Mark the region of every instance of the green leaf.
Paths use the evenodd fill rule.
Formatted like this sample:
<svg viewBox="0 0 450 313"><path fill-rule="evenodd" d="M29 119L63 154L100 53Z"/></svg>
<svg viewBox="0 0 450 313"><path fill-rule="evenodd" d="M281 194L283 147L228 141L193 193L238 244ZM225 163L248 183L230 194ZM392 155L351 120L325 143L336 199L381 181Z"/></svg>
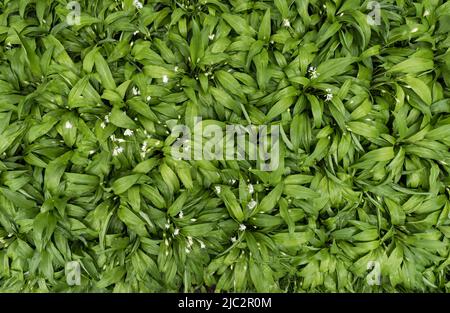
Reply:
<svg viewBox="0 0 450 313"><path fill-rule="evenodd" d="M432 101L432 97L430 88L424 83L421 79L409 76L407 76L402 79L407 85L406 88L411 88L427 105L431 105Z"/></svg>
<svg viewBox="0 0 450 313"><path fill-rule="evenodd" d="M104 88L106 89L113 90L117 87L114 80L110 69L107 62L106 61L103 57L100 52L96 52L94 57L94 61L96 68L96 70L99 75Z"/></svg>
<svg viewBox="0 0 450 313"><path fill-rule="evenodd" d="M142 174L135 174L123 177L122 177L114 181L112 185L112 188L115 194L121 194L128 190L130 188L137 183L142 176Z"/></svg>
<svg viewBox="0 0 450 313"><path fill-rule="evenodd" d="M121 206L118 210L117 214L120 219L125 223L125 225L133 231L140 236L144 237L148 236L144 221L139 218L134 212L127 208L123 206Z"/></svg>
<svg viewBox="0 0 450 313"><path fill-rule="evenodd" d="M255 30L249 26L249 25L245 19L237 15L230 14L228 13L224 13L223 15L222 13L222 17L238 34L243 35L247 35L252 36L255 34Z"/></svg>
<svg viewBox="0 0 450 313"><path fill-rule="evenodd" d="M320 196L320 194L306 187L298 185L285 185L283 191L284 194L290 197L292 197L296 199L311 199L316 198Z"/></svg>
<svg viewBox="0 0 450 313"><path fill-rule="evenodd" d="M232 217L233 216L238 222L242 222L244 219L244 215L242 209L237 200L236 197L232 191L227 187L220 186L221 191L220 191L219 195L220 197L223 201L226 207L229 211Z"/></svg>
<svg viewBox="0 0 450 313"><path fill-rule="evenodd" d="M268 212L274 209L278 202L280 198L283 191L283 184L279 182L275 188L270 191L260 202L257 208L254 212L256 213L259 212L264 212L262 213Z"/></svg>
<svg viewBox="0 0 450 313"><path fill-rule="evenodd" d="M258 34L258 40L265 41L263 42L268 42L270 38L271 32L271 15L270 8L268 8L265 13L261 21L261 22Z"/></svg>
<svg viewBox="0 0 450 313"><path fill-rule="evenodd" d="M432 69L434 65L432 60L417 57L413 57L405 60L391 67L387 70L388 73L393 72L399 72L407 74L417 74Z"/></svg>
<svg viewBox="0 0 450 313"><path fill-rule="evenodd" d="M49 191L54 194L58 194L60 190L60 182L61 178L65 171L67 165L74 152L70 151L61 156L50 162L49 162L45 171L45 188Z"/></svg>
<svg viewBox="0 0 450 313"><path fill-rule="evenodd" d="M357 61L357 57L341 57L343 58L330 59L325 61L321 63L317 67L316 71L320 75L314 80L322 82L331 80L337 76L341 75L351 70L351 64Z"/></svg>
<svg viewBox="0 0 450 313"><path fill-rule="evenodd" d="M367 138L376 138L381 134L380 130L376 127L362 122L352 121L347 123L348 130L352 132Z"/></svg>
<svg viewBox="0 0 450 313"><path fill-rule="evenodd" d="M404 211L403 210L403 209L398 203L391 199L387 198L385 198L385 202L389 211L390 217L391 215L391 220L394 225L403 225L405 221L406 216Z"/></svg>
<svg viewBox="0 0 450 313"><path fill-rule="evenodd" d="M174 216L176 215L182 210L185 203L188 197L188 193L183 191L171 205L168 209L168 211L167 211L170 216Z"/></svg>
<svg viewBox="0 0 450 313"><path fill-rule="evenodd" d="M134 129L137 127L133 120L129 117L128 116L125 111L121 111L121 110L117 108L113 108L111 112L110 121L113 124L119 127L123 128Z"/></svg>
<svg viewBox="0 0 450 313"><path fill-rule="evenodd" d="M56 227L57 220L56 219L51 212L40 212L35 218L33 222L33 235L34 241L38 251L42 251L50 241L54 231Z"/></svg>
<svg viewBox="0 0 450 313"><path fill-rule="evenodd" d="M193 34L192 39L190 45L190 50L191 60L194 65L196 65L200 60L203 56L204 51L201 33L198 25L196 21L194 19L192 22L192 30Z"/></svg>

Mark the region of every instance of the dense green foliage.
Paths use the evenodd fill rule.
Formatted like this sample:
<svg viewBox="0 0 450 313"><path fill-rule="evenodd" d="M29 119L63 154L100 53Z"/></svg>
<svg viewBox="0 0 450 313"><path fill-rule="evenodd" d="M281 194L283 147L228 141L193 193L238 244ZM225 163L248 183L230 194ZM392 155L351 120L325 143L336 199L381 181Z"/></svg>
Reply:
<svg viewBox="0 0 450 313"><path fill-rule="evenodd" d="M75 13L65 0L0 0L0 291L81 291L152 292L176 291L341 292L450 291L450 256L450 152L450 2L439 0L379 0L379 23L374 23L377 4L355 0L284 0L266 1L174 0L156 1L80 0L80 22L68 26ZM260 171L256 160L179 160L172 157L170 148L176 139L170 128L183 124L193 128L196 115L206 123L223 128L228 124L281 125L280 166L274 171ZM69 286L65 273L66 263L77 260L81 266L81 285ZM377 261L381 270L381 284L369 285L367 276Z"/></svg>

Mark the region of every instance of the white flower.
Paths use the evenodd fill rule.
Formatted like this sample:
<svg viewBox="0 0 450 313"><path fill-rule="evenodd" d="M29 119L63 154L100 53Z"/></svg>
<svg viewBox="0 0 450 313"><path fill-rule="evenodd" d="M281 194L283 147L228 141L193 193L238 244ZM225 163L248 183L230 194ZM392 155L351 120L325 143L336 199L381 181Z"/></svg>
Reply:
<svg viewBox="0 0 450 313"><path fill-rule="evenodd" d="M308 71L310 75L311 78L313 79L317 78L320 74L316 72L316 67L312 66L311 65L308 69Z"/></svg>
<svg viewBox="0 0 450 313"><path fill-rule="evenodd" d="M191 218L190 221L195 222L198 220L194 218Z"/></svg>
<svg viewBox="0 0 450 313"><path fill-rule="evenodd" d="M325 101L331 101L333 98L333 94L331 93L331 89L329 88L327 88L326 91L327 92Z"/></svg>
<svg viewBox="0 0 450 313"><path fill-rule="evenodd" d="M203 241L199 241L200 243L200 248L202 249L206 248L206 246Z"/></svg>
<svg viewBox="0 0 450 313"><path fill-rule="evenodd" d="M237 181L235 179L231 179L230 182L232 184L233 184Z"/></svg>
<svg viewBox="0 0 450 313"><path fill-rule="evenodd" d="M135 31L133 34L134 36L138 34L139 32L139 30Z"/></svg>
<svg viewBox="0 0 450 313"><path fill-rule="evenodd" d="M148 145L147 141L143 141L145 142L142 144L141 150L142 152L146 152L147 148L147 143Z"/></svg>
<svg viewBox="0 0 450 313"><path fill-rule="evenodd" d="M70 121L66 121L66 124L65 122L64 128L68 129L72 129L73 127L72 123Z"/></svg>
<svg viewBox="0 0 450 313"><path fill-rule="evenodd" d="M209 40L213 40L215 38L215 34L211 34L208 36Z"/></svg>
<svg viewBox="0 0 450 313"><path fill-rule="evenodd" d="M242 231L243 231L247 228L246 227L244 224L240 224L239 226L239 230Z"/></svg>
<svg viewBox="0 0 450 313"><path fill-rule="evenodd" d="M104 119L106 123L109 123L109 116L112 114L110 113L107 115L105 115Z"/></svg>
<svg viewBox="0 0 450 313"><path fill-rule="evenodd" d="M125 136L132 136L134 133L134 131L129 129L126 129L124 133Z"/></svg>
<svg viewBox="0 0 450 313"><path fill-rule="evenodd" d="M165 225L165 228L168 229L170 228L170 225L168 221Z"/></svg>
<svg viewBox="0 0 450 313"><path fill-rule="evenodd" d="M283 26L286 27L290 27L290 21L288 19L284 19L283 22Z"/></svg>
<svg viewBox="0 0 450 313"><path fill-rule="evenodd" d="M140 90L136 87L134 86L132 89L132 91L133 95L138 96L136 95L140 95Z"/></svg>
<svg viewBox="0 0 450 313"><path fill-rule="evenodd" d="M173 233L174 236L177 236L179 234L179 230L180 229L176 228Z"/></svg>
<svg viewBox="0 0 450 313"><path fill-rule="evenodd" d="M168 246L169 246L169 243L167 239L165 239L165 245Z"/></svg>
<svg viewBox="0 0 450 313"><path fill-rule="evenodd" d="M133 2L134 6L138 9L142 9L143 8L143 4L139 1L138 0L134 0L134 4Z"/></svg>
<svg viewBox="0 0 450 313"><path fill-rule="evenodd" d="M91 155L95 153L95 150L90 150L89 153Z"/></svg>
<svg viewBox="0 0 450 313"><path fill-rule="evenodd" d="M425 9L424 16L426 16L430 15L430 13L427 9L426 11Z"/></svg>
<svg viewBox="0 0 450 313"><path fill-rule="evenodd" d="M233 243L236 241L236 237L232 237L231 239L231 243L232 241Z"/></svg>
<svg viewBox="0 0 450 313"><path fill-rule="evenodd" d="M178 72L179 67L177 66L175 66L174 69L175 72Z"/></svg>
<svg viewBox="0 0 450 313"><path fill-rule="evenodd" d="M182 211L180 211L179 214L179 218L183 218L184 215Z"/></svg>
<svg viewBox="0 0 450 313"><path fill-rule="evenodd" d="M187 244L190 248L193 244L193 240L191 236L188 236L187 239Z"/></svg>
<svg viewBox="0 0 450 313"><path fill-rule="evenodd" d="M100 125L100 126L103 130L106 126L106 125L103 121Z"/></svg>
<svg viewBox="0 0 450 313"><path fill-rule="evenodd" d="M414 33L418 31L418 28L416 27L412 29L411 32Z"/></svg>
<svg viewBox="0 0 450 313"><path fill-rule="evenodd" d="M146 100L149 102L152 98L151 96L147 96Z"/></svg>
<svg viewBox="0 0 450 313"><path fill-rule="evenodd" d="M113 150L112 155L115 156L116 156L123 152L123 147L115 147Z"/></svg>
<svg viewBox="0 0 450 313"><path fill-rule="evenodd" d="M163 83L168 83L169 79L167 75L163 75L162 79Z"/></svg>
<svg viewBox="0 0 450 313"><path fill-rule="evenodd" d="M249 184L248 187L249 193L252 194L254 193L254 186L251 184Z"/></svg>
<svg viewBox="0 0 450 313"><path fill-rule="evenodd" d="M217 194L220 194L221 192L221 186L216 186L214 187Z"/></svg>
<svg viewBox="0 0 450 313"><path fill-rule="evenodd" d="M191 252L189 248L186 247L185 250L186 253L189 254Z"/></svg>
<svg viewBox="0 0 450 313"><path fill-rule="evenodd" d="M252 200L247 204L248 209L252 210L255 206L256 208L257 203L254 199L250 199Z"/></svg>

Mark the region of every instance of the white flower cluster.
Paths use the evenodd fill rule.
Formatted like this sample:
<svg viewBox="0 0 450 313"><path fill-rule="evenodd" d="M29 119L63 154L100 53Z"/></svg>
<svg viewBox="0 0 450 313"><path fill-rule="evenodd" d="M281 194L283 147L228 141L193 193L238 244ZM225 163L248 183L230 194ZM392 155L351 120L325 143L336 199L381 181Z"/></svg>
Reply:
<svg viewBox="0 0 450 313"><path fill-rule="evenodd" d="M124 133L125 136L133 136L134 132L133 130L127 129L126 129Z"/></svg>
<svg viewBox="0 0 450 313"><path fill-rule="evenodd" d="M109 117L111 116L111 112L109 113L108 114L104 116L104 122L101 123L100 126L103 130L109 122Z"/></svg>
<svg viewBox="0 0 450 313"><path fill-rule="evenodd" d="M113 156L117 156L122 153L124 149L122 148L124 147L117 146L115 147L114 148L112 154Z"/></svg>
<svg viewBox="0 0 450 313"><path fill-rule="evenodd" d="M331 90L332 89L328 88L326 90L327 94L326 95L325 101L331 101L333 99L333 95Z"/></svg>
<svg viewBox="0 0 450 313"><path fill-rule="evenodd" d="M115 138L117 137L113 134L109 137L112 142L122 143L126 141L125 140L121 138Z"/></svg>
<svg viewBox="0 0 450 313"><path fill-rule="evenodd" d="M315 79L319 77L321 75L316 71L316 67L312 66L311 65L308 69L308 73L309 73L311 79Z"/></svg>
<svg viewBox="0 0 450 313"><path fill-rule="evenodd" d="M142 158L146 158L145 157L147 150L147 145L148 145L147 141L144 141L141 148L141 154Z"/></svg>
<svg viewBox="0 0 450 313"><path fill-rule="evenodd" d="M139 88L135 86L132 88L132 92L134 96L139 96L141 94Z"/></svg>
<svg viewBox="0 0 450 313"><path fill-rule="evenodd" d="M250 210L254 209L256 207L257 203L254 199L250 199L252 200L247 204L247 208Z"/></svg>
<svg viewBox="0 0 450 313"><path fill-rule="evenodd" d="M138 10L143 8L143 4L138 0L134 0L133 4Z"/></svg>
<svg viewBox="0 0 450 313"><path fill-rule="evenodd" d="M66 124L65 122L64 128L68 129L72 129L73 127L72 123L70 121L66 121Z"/></svg>

